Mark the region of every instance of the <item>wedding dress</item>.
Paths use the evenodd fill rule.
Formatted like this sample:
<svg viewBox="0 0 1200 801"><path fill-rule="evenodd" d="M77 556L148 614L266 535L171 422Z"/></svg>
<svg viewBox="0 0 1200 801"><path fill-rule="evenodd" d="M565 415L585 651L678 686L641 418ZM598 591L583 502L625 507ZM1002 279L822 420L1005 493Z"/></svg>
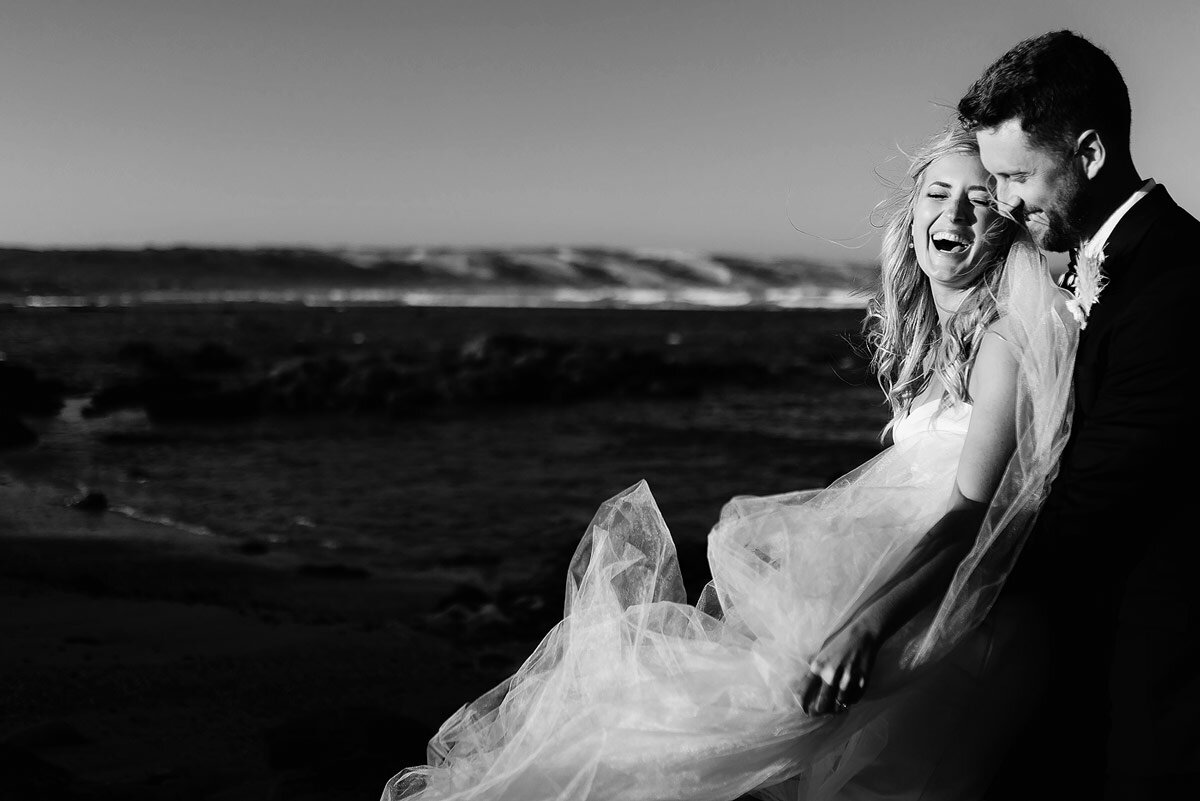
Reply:
<svg viewBox="0 0 1200 801"><path fill-rule="evenodd" d="M893 445L826 488L764 497L736 497L726 504L707 541L712 580L694 605L688 605L673 543L647 484L641 481L600 506L568 570L565 615L512 677L450 717L428 744L428 764L402 770L383 790L382 801L728 801L750 793L760 798L817 799L871 795L872 769L909 763L889 730L912 725L940 672L963 666L974 677L984 621L1050 482L1066 430L1073 334L1040 257L1030 246L1013 247L1002 305L1013 322L1008 337L1022 353L1017 449L974 547L939 607L909 624L880 649L868 694L844 714L808 717L794 690L811 657L862 598L884 581L946 509L971 413L969 404L924 403L896 422ZM942 738L920 753L935 761L955 738Z"/></svg>

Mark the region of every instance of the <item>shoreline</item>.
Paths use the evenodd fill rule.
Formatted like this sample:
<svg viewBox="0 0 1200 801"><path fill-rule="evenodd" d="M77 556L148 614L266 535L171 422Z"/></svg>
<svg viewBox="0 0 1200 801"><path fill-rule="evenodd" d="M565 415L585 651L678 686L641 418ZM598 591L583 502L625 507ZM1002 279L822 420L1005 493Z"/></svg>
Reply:
<svg viewBox="0 0 1200 801"><path fill-rule="evenodd" d="M413 289L384 290L352 287L316 290L153 291L117 294L0 296L0 309L17 310L52 309L83 310L89 309L206 306L298 306L310 308L379 308L516 310L553 309L577 311L712 311L781 312L804 310L864 310L869 299L860 291L822 288L771 289L760 291L687 288L675 289L618 288L597 290L575 289L489 291Z"/></svg>
<svg viewBox="0 0 1200 801"><path fill-rule="evenodd" d="M424 744L456 706L486 691L521 658L520 647L499 642L471 651L460 650L450 632L433 633L418 624L421 616L453 583L444 579L356 577L304 572L293 556L271 554L247 555L214 538L186 537L160 526L115 515L66 508L56 490L2 477L0 488L0 601L7 609L0 670L6 677L0 746L10 771L5 784L18 796L44 792L57 799L222 799L372 797L397 770L424 762Z"/></svg>

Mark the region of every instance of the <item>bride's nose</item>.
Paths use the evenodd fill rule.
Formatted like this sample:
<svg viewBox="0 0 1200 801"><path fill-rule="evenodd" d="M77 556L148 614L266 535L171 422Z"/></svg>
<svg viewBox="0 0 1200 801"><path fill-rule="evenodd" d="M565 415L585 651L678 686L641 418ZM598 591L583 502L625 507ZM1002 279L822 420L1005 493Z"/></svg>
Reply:
<svg viewBox="0 0 1200 801"><path fill-rule="evenodd" d="M971 224L975 218L975 209L974 204L969 196L963 195L954 202L951 211L951 218L954 223L963 224Z"/></svg>

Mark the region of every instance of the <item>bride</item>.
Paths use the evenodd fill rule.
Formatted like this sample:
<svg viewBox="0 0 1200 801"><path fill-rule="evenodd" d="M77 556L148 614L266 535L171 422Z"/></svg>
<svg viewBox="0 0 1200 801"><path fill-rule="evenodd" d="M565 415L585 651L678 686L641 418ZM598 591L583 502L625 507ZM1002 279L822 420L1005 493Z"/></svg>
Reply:
<svg viewBox="0 0 1200 801"><path fill-rule="evenodd" d="M973 136L950 126L915 156L884 233L882 287L870 304L864 326L877 376L894 414L885 432L894 444L825 489L730 500L710 534L707 551L713 578L694 606L688 606L671 537L644 481L602 504L569 566L564 616L514 675L449 718L428 744L428 765L403 769L383 790L382 801L597 801L728 801L748 794L763 799L978 798L1037 682L1036 613L1009 599L994 603L1050 484L1066 437L1076 331L1040 255L1017 226L994 210Z"/></svg>

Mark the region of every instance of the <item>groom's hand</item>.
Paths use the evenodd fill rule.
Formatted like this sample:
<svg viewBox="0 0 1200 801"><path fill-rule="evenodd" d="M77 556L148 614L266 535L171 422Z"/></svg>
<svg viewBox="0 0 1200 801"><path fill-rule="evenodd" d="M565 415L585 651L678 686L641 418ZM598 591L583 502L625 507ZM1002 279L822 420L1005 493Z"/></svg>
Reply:
<svg viewBox="0 0 1200 801"><path fill-rule="evenodd" d="M860 699L865 692L877 649L878 638L871 626L851 625L831 636L810 662L809 671L799 680L796 692L803 712L811 716L832 714L845 711Z"/></svg>
<svg viewBox="0 0 1200 801"><path fill-rule="evenodd" d="M817 665L812 665L809 671L800 680L797 692L803 712L810 716L816 716L830 714L837 710L838 706L835 702L836 694L831 685L823 680L819 673L813 672Z"/></svg>

